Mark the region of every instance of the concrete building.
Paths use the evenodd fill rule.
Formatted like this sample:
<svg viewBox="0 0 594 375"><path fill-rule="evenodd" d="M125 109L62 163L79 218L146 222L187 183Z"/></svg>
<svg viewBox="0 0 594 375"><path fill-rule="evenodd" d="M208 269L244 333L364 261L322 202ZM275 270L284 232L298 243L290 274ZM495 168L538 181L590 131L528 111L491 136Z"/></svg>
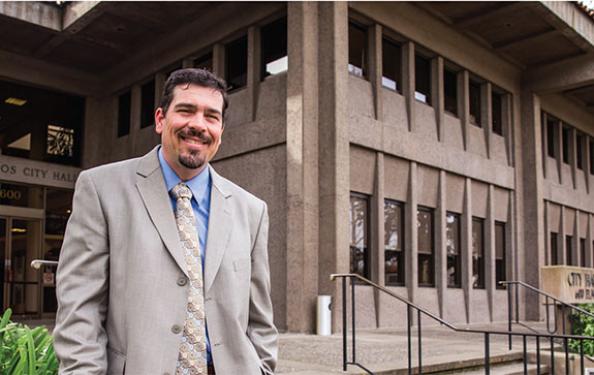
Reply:
<svg viewBox="0 0 594 375"><path fill-rule="evenodd" d="M283 330L310 332L315 328L315 296L326 293L338 298L338 286L329 280L330 273L355 272L391 289L454 323L499 321L507 317L507 293L497 285L500 280L522 280L539 287L541 266L556 264L594 265L594 20L585 9L571 2L514 2L412 3L361 2L319 3L66 2L58 5L46 2L0 2L0 233L0 268L4 282L2 301L20 314L51 317L55 309L54 268L33 272L27 265L32 258L57 259L76 176L81 169L144 154L160 141L152 126L152 114L167 74L178 67L204 66L225 77L232 87L223 144L213 166L221 173L267 201L271 218L270 256L276 324ZM358 321L367 328L405 325L403 307L363 286L357 288ZM521 316L536 319L541 314L536 298L521 295Z"/></svg>

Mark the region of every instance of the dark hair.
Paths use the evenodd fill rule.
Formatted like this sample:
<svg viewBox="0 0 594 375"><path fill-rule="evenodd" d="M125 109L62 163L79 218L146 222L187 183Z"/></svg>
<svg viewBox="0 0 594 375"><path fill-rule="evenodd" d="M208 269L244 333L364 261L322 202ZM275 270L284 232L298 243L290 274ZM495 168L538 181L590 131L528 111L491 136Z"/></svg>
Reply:
<svg viewBox="0 0 594 375"><path fill-rule="evenodd" d="M204 87L211 88L221 93L223 100L222 116L224 117L228 105L227 86L225 81L206 69L196 68L186 68L173 71L166 80L160 102L160 106L165 114L166 113L173 99L174 91L175 87L182 85L188 86L189 84L193 84Z"/></svg>

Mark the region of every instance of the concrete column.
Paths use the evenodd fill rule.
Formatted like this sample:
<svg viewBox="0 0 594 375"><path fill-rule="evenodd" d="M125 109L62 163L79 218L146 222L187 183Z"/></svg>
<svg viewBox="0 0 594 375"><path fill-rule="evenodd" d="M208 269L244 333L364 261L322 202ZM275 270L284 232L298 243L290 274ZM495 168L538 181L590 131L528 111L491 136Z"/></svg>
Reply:
<svg viewBox="0 0 594 375"><path fill-rule="evenodd" d="M384 189L384 155L380 152L376 152L376 160L374 186L374 196L372 200L375 208L371 210L372 218L372 224L371 247L372 252L371 257L371 279L380 285L385 285L385 233L384 200L385 196ZM376 318L376 322L380 322L380 291L374 288L374 295Z"/></svg>
<svg viewBox="0 0 594 375"><path fill-rule="evenodd" d="M557 164L559 179L559 183L562 184L564 183L563 172L562 174L563 156L563 143L562 138L563 129L562 122L558 120L557 125L557 132L558 136L557 143L557 148L558 152L556 153L557 157Z"/></svg>
<svg viewBox="0 0 594 375"><path fill-rule="evenodd" d="M561 255L561 259L559 260L560 264L567 265L567 253L565 236L566 236L565 224L565 220L566 214L565 206L561 206L560 225L558 237L558 251Z"/></svg>
<svg viewBox="0 0 594 375"><path fill-rule="evenodd" d="M248 118L252 121L256 121L260 81L260 29L254 26L248 27L248 52L247 75L247 83L246 88L248 93L249 113Z"/></svg>
<svg viewBox="0 0 594 375"><path fill-rule="evenodd" d="M462 127L463 140L464 150L468 150L469 137L468 133L469 133L470 122L469 117L470 117L469 110L469 72L465 70L462 71L457 74L458 110Z"/></svg>
<svg viewBox="0 0 594 375"><path fill-rule="evenodd" d="M417 190L417 162L410 162L408 198L408 204L406 205L405 232L405 258L407 269L406 276L406 283L409 300L415 301L415 296L418 289L418 241L417 210L418 199Z"/></svg>
<svg viewBox="0 0 594 375"><path fill-rule="evenodd" d="M447 224L446 220L447 206L446 177L446 173L444 170L440 170L439 174L438 203L436 211L436 220L435 227L436 231L435 236L436 241L435 245L436 253L436 284L438 292L438 297L440 312L440 316L444 318L444 300L447 287L448 278L447 271L447 257L446 234L446 228Z"/></svg>
<svg viewBox="0 0 594 375"><path fill-rule="evenodd" d="M435 77L432 80L432 103L434 103L434 107L437 127L438 140L443 142L445 129L444 120L444 74L444 61L443 57L439 56L432 60L432 77Z"/></svg>
<svg viewBox="0 0 594 375"><path fill-rule="evenodd" d="M492 87L490 82L486 82L481 85L481 124L483 124L484 136L485 136L486 144L487 158L491 159L492 139Z"/></svg>
<svg viewBox="0 0 594 375"><path fill-rule="evenodd" d="M496 288L496 284L495 269L496 265L495 258L495 228L494 205L494 186L490 183L488 187L487 214L485 222L486 226L484 243L485 243L484 255L485 257L485 286L487 291L490 316L490 321L493 321L493 310L498 307L494 306L494 295Z"/></svg>
<svg viewBox="0 0 594 375"><path fill-rule="evenodd" d="M580 264L579 237L579 210L576 209L574 212L574 224L572 237L572 258L577 266L581 265Z"/></svg>
<svg viewBox="0 0 594 375"><path fill-rule="evenodd" d="M403 88L402 92L405 99L406 107L408 117L408 130L413 132L415 121L415 46L413 42L409 41L402 45L402 74Z"/></svg>
<svg viewBox="0 0 594 375"><path fill-rule="evenodd" d="M287 329L293 332L313 332L315 328L315 306L318 293L318 254L319 250L318 231L319 226L318 193L319 180L317 163L318 159L318 66L318 32L317 3L293 2L287 4L288 49L287 94L287 136L286 147L287 157L286 176L287 180L286 249L287 268L286 293L287 308L285 313Z"/></svg>
<svg viewBox="0 0 594 375"><path fill-rule="evenodd" d="M544 199L542 183L543 179L542 172L542 152L540 112L540 101L538 97L529 91L523 91L522 96L522 135L523 155L522 159L523 165L522 169L523 197L523 230L524 240L523 244L524 272L525 281L532 285L540 285L540 269L544 264L544 255L542 251L544 237ZM527 293L523 305L526 310L526 319L537 319L539 314L539 300L535 294Z"/></svg>
<svg viewBox="0 0 594 375"><path fill-rule="evenodd" d="M569 157L570 155L569 162L571 167L572 185L575 190L577 187L577 159L576 136L576 132L575 128L571 127L570 126L569 145Z"/></svg>
<svg viewBox="0 0 594 375"><path fill-rule="evenodd" d="M583 161L584 173L586 185L586 190L587 194L590 194L591 182L591 172L590 174L591 162L590 149L589 145L592 138L585 134L583 136L585 144L582 146L585 147L583 154L584 159Z"/></svg>
<svg viewBox="0 0 594 375"><path fill-rule="evenodd" d="M225 77L225 50L224 46L220 43L216 43L213 47L213 73L220 77Z"/></svg>
<svg viewBox="0 0 594 375"><path fill-rule="evenodd" d="M514 107L515 109L513 98L511 94L505 94L502 99L503 121L503 126L504 136L505 140L508 159L508 166L515 166L515 138L514 125Z"/></svg>
<svg viewBox="0 0 594 375"><path fill-rule="evenodd" d="M594 244L593 242L594 238L594 234L592 230L593 219L593 215L589 213L588 218L588 223L586 239L586 243L587 265L589 267L594 267Z"/></svg>
<svg viewBox="0 0 594 375"><path fill-rule="evenodd" d="M543 179L546 179L548 175L547 160L548 155L549 151L548 142L549 137L547 124L548 122L548 116L546 112L542 112L541 117L541 123L542 145L543 145L542 150L541 156L543 165Z"/></svg>
<svg viewBox="0 0 594 375"><path fill-rule="evenodd" d="M473 290L472 249L472 206L471 183L471 178L465 178L464 200L463 209L461 217L461 241L462 249L461 253L462 259L461 266L462 270L461 275L461 282L465 297L465 305L466 317L468 324L471 320L470 312L471 314L470 304Z"/></svg>
<svg viewBox="0 0 594 375"><path fill-rule="evenodd" d="M370 63L369 79L371 83L375 115L375 120L382 121L383 108L382 107L382 74L383 70L382 49L382 26L378 24L375 24L368 29L368 42L370 54L369 64Z"/></svg>
<svg viewBox="0 0 594 375"><path fill-rule="evenodd" d="M550 202L546 200L544 202L544 246L545 252L544 259L545 265L552 265L552 257L551 252L552 252L550 244L551 239L550 232L551 232L550 227L549 217L550 207Z"/></svg>
<svg viewBox="0 0 594 375"><path fill-rule="evenodd" d="M324 78L324 84L319 86L318 94L319 102L319 150L318 163L319 172L319 220L325 224L319 226L319 293L334 295L335 306L339 306L339 285L329 280L330 273L349 271L349 154L347 99L348 93L348 73L347 69L348 57L348 3L317 3L319 8L318 17L319 34L318 61L319 76ZM333 324L335 329L340 326L340 307L333 310Z"/></svg>

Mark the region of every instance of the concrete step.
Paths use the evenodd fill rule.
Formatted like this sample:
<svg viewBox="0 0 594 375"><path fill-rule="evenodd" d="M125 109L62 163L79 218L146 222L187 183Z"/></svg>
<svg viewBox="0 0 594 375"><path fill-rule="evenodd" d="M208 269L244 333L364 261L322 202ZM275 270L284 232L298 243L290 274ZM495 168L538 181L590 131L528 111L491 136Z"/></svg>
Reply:
<svg viewBox="0 0 594 375"><path fill-rule="evenodd" d="M491 375L524 375L524 367L523 362L519 361L497 364L491 366L490 371ZM441 373L451 375L457 374L464 375L484 375L485 371L484 367ZM535 364L529 364L527 367L527 375L548 375L550 372L548 366L541 366L539 372Z"/></svg>

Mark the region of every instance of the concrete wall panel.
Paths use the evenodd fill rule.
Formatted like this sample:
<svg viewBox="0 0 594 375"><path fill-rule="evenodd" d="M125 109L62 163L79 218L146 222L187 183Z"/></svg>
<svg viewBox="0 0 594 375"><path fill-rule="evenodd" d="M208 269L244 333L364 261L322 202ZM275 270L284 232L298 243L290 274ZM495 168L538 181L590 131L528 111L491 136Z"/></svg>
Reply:
<svg viewBox="0 0 594 375"><path fill-rule="evenodd" d="M400 94L387 89L382 89L383 107L382 105L384 124L387 126L392 126L401 128L403 130L408 130L405 98Z"/></svg>
<svg viewBox="0 0 594 375"><path fill-rule="evenodd" d="M251 112L250 108L251 104L248 89L244 88L229 94L229 108L226 114L226 128L230 129L245 123L251 122L251 118L248 117Z"/></svg>
<svg viewBox="0 0 594 375"><path fill-rule="evenodd" d="M421 165L419 165L417 175L418 204L424 206L435 208L437 207L439 186L439 170Z"/></svg>
<svg viewBox="0 0 594 375"><path fill-rule="evenodd" d="M472 198L472 215L483 218L487 218L488 200L488 185L477 181L472 181L472 186L471 190Z"/></svg>
<svg viewBox="0 0 594 375"><path fill-rule="evenodd" d="M372 92L371 83L365 79L351 75L348 76L348 111L349 121L356 121L357 117L361 117L374 118L374 109Z"/></svg>
<svg viewBox="0 0 594 375"><path fill-rule="evenodd" d="M384 186L385 196L387 198L398 200L403 202L407 201L409 182L409 177L410 167L408 161L398 158L386 156L384 160L384 172L385 182Z"/></svg>
<svg viewBox="0 0 594 375"><path fill-rule="evenodd" d="M444 124L445 128L444 133L444 142L449 145L455 148L462 149L464 148L462 125L460 119L446 113L444 116Z"/></svg>
<svg viewBox="0 0 594 375"><path fill-rule="evenodd" d="M579 215L578 233L581 238L586 238L588 233L588 213L582 212L580 212Z"/></svg>
<svg viewBox="0 0 594 375"><path fill-rule="evenodd" d="M381 328L406 328L407 324L407 311L406 304L390 296L380 292L379 297L379 317L378 326ZM407 299L407 291L405 287L389 287L389 289L405 299Z"/></svg>
<svg viewBox="0 0 594 375"><path fill-rule="evenodd" d="M493 293L493 307L494 305L492 316L492 320L495 322L500 322L507 321L508 317L508 313L507 309L508 303L507 292L504 290L495 290Z"/></svg>
<svg viewBox="0 0 594 375"><path fill-rule="evenodd" d="M469 151L475 154L482 156L486 158L487 156L487 147L486 142L485 133L483 129L473 125L468 126L468 136L469 134L468 147Z"/></svg>
<svg viewBox="0 0 594 375"><path fill-rule="evenodd" d="M351 146L349 155L350 159L350 190L371 195L373 195L375 170L375 154L374 152L357 147Z"/></svg>
<svg viewBox="0 0 594 375"><path fill-rule="evenodd" d="M564 224L565 234L568 235L572 235L574 234L575 224L575 210L570 208L565 207L564 210Z"/></svg>
<svg viewBox="0 0 594 375"><path fill-rule="evenodd" d="M258 121L272 120L286 117L286 106L287 100L286 96L287 76L286 74L278 74L280 75L269 76L259 84L256 117ZM281 126L285 124L277 124Z"/></svg>
<svg viewBox="0 0 594 375"><path fill-rule="evenodd" d="M463 289L455 288L447 288L444 293L445 293L443 300L443 319L449 322L454 323L466 323L465 298Z"/></svg>
<svg viewBox="0 0 594 375"><path fill-rule="evenodd" d="M493 214L495 220L503 222L507 222L509 217L508 215L510 210L510 201L509 196L510 192L508 190L495 187L494 190L493 204L494 216Z"/></svg>
<svg viewBox="0 0 594 375"><path fill-rule="evenodd" d="M416 134L417 135L423 138L427 141L437 142L438 138L436 121L435 112L434 108L428 105L419 102L415 102L414 108L415 112L415 124L413 125L413 129Z"/></svg>
<svg viewBox="0 0 594 375"><path fill-rule="evenodd" d="M439 316L440 312L438 299L437 292L436 288L423 287L419 287L416 293L415 300L414 302L421 307L438 316ZM422 323L424 325L434 325L438 323L431 319L430 319L423 315L424 319Z"/></svg>
<svg viewBox="0 0 594 375"><path fill-rule="evenodd" d="M488 299L488 295L486 290L482 290L474 289L471 293L470 303L471 309L470 319L470 323L486 323L490 321L490 315Z"/></svg>
<svg viewBox="0 0 594 375"><path fill-rule="evenodd" d="M464 193L465 181L463 177L457 175L451 174L446 174L446 207L448 211L450 211L461 214L463 211L464 197Z"/></svg>
<svg viewBox="0 0 594 375"><path fill-rule="evenodd" d="M548 221L547 226L551 232L559 233L561 226L561 206L558 205L551 202L549 202L547 216L548 214Z"/></svg>
<svg viewBox="0 0 594 375"><path fill-rule="evenodd" d="M504 137L498 135L493 133L491 136L492 143L491 144L492 147L491 152L491 158L501 163L505 164L509 164L506 141Z"/></svg>

